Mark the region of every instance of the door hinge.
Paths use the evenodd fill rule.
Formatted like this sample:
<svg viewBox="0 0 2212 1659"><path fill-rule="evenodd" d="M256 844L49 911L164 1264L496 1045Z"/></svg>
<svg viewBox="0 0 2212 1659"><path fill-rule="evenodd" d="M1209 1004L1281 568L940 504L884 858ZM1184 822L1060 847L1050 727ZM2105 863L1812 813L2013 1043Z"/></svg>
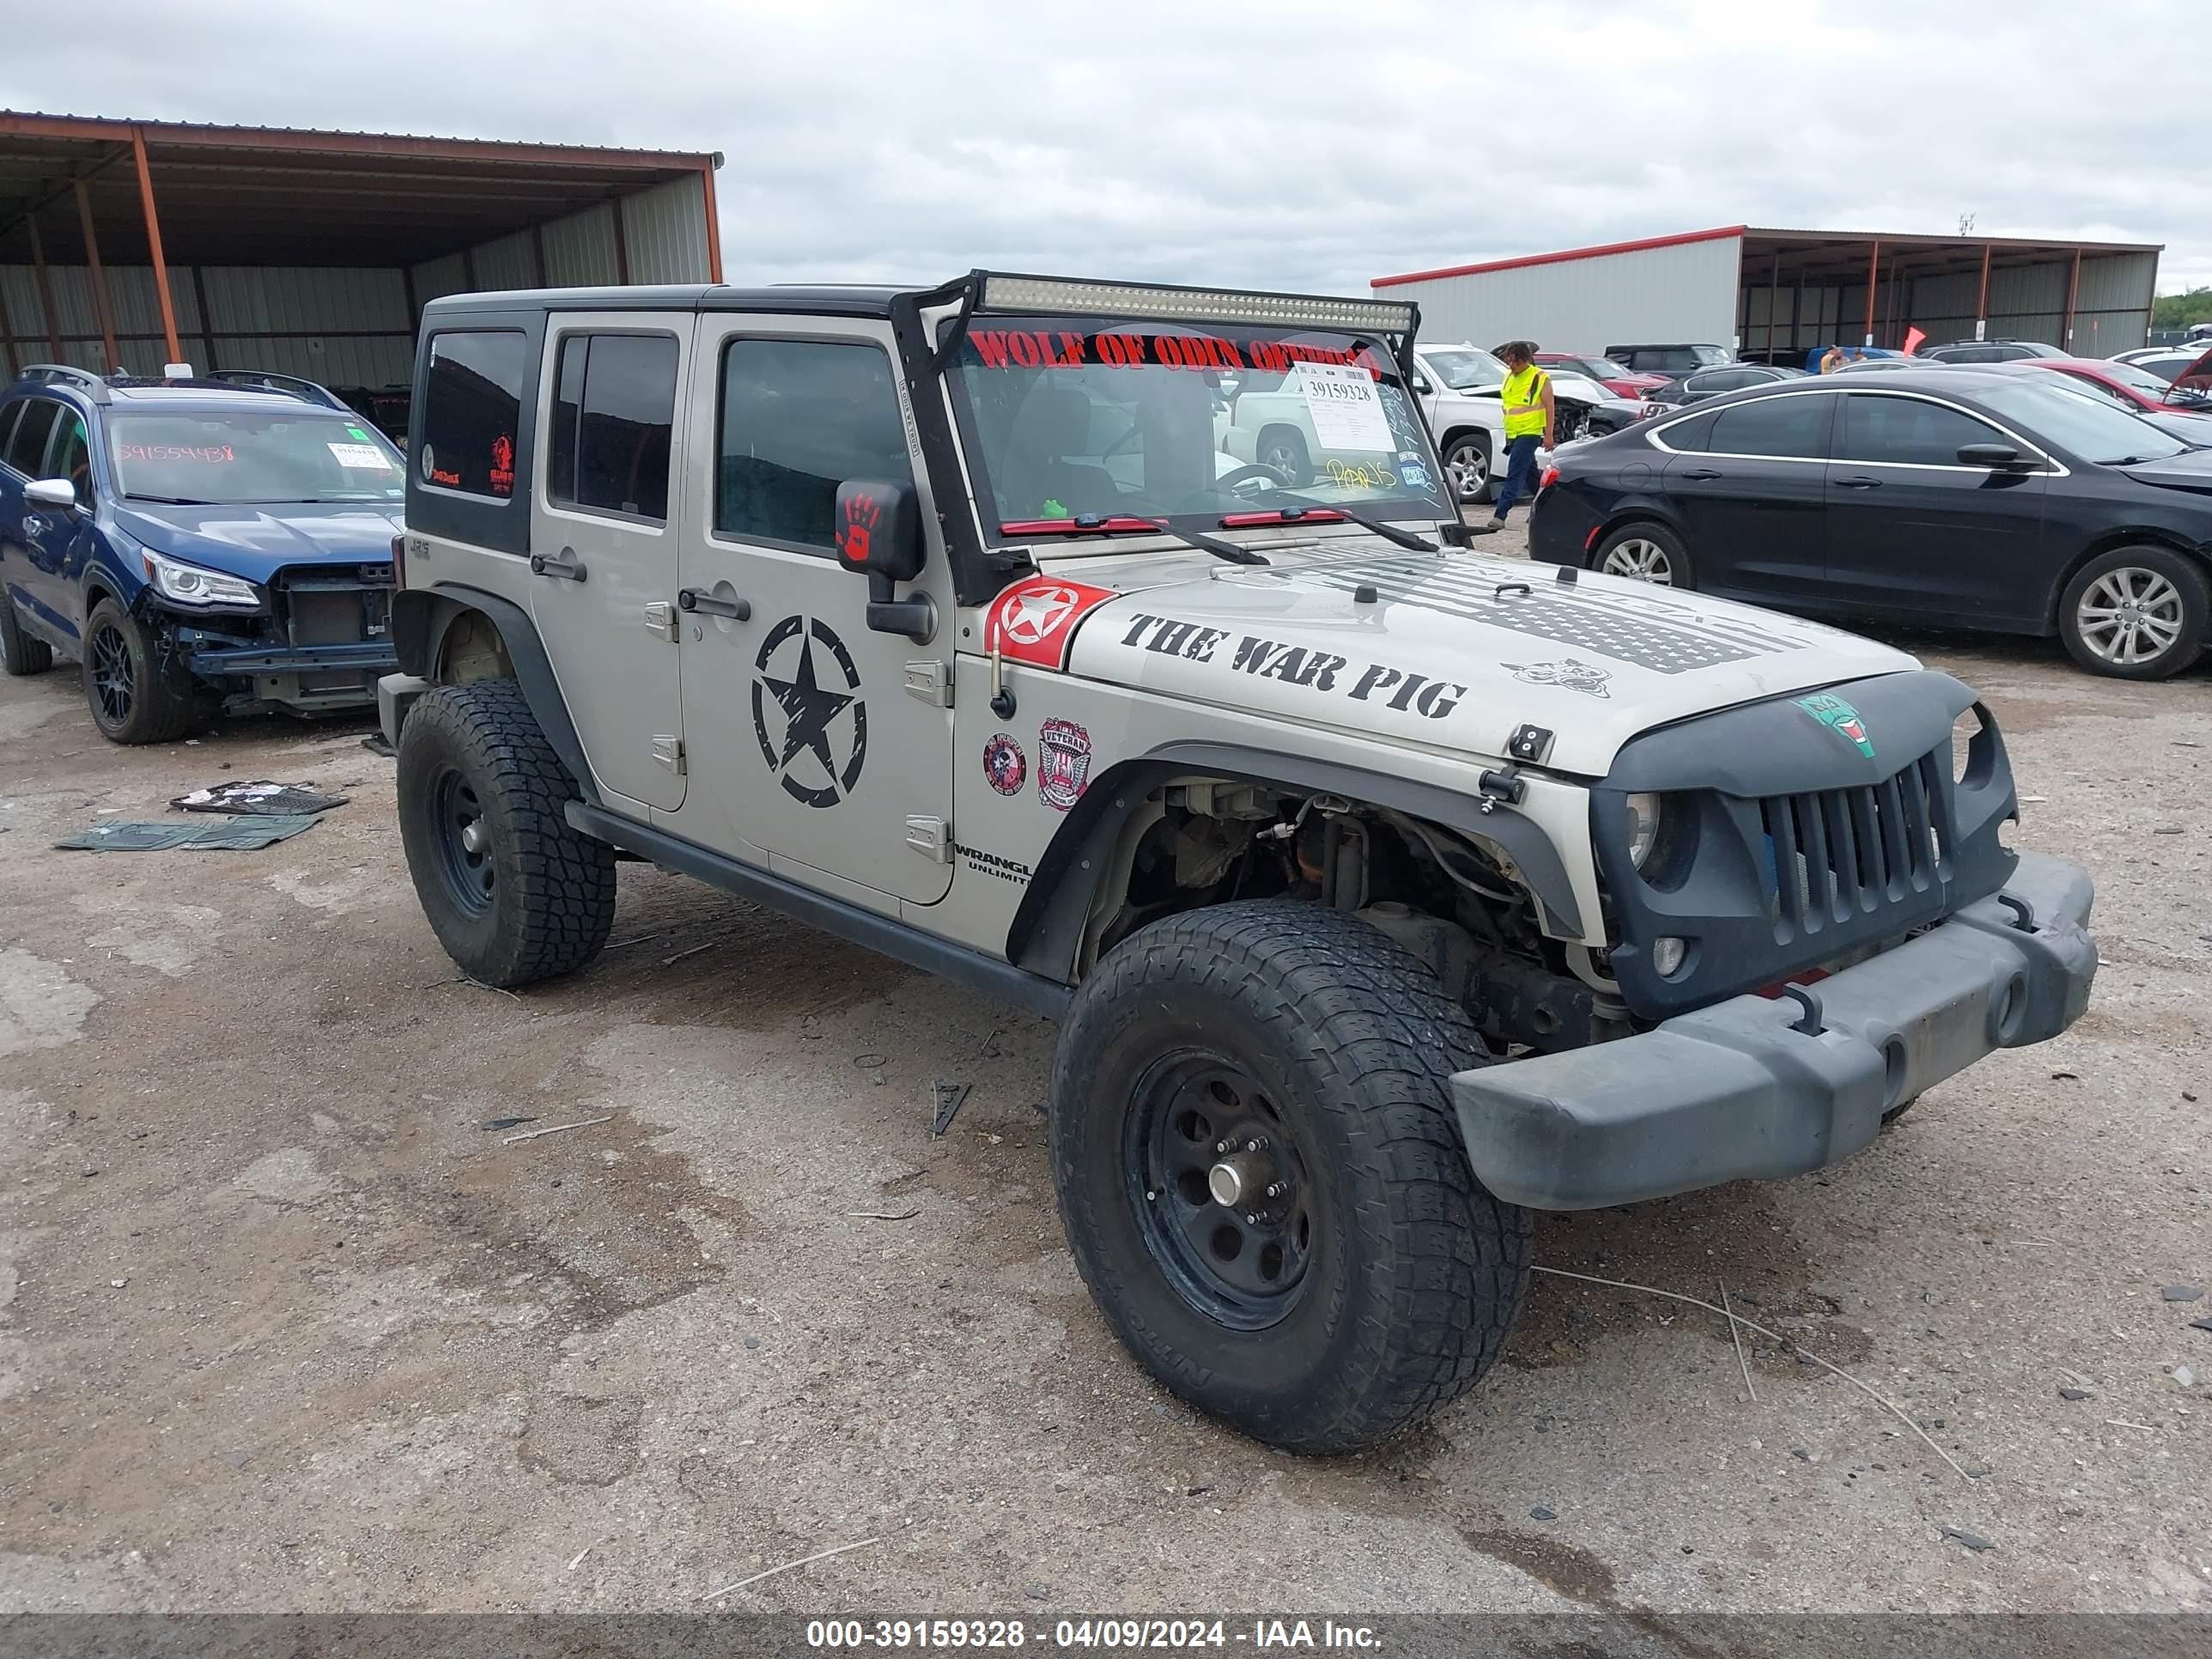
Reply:
<svg viewBox="0 0 2212 1659"><path fill-rule="evenodd" d="M948 664L943 659L907 662L904 672L905 689L909 696L930 706L950 708L953 703L953 684Z"/></svg>
<svg viewBox="0 0 2212 1659"><path fill-rule="evenodd" d="M646 627L671 642L676 642L678 637L678 623L677 608L672 602L649 602L643 607L643 617Z"/></svg>
<svg viewBox="0 0 2212 1659"><path fill-rule="evenodd" d="M655 763L669 768L675 775L684 776L687 771L685 747L680 738L669 735L656 735L652 739L652 755Z"/></svg>
<svg viewBox="0 0 2212 1659"><path fill-rule="evenodd" d="M906 841L910 848L920 853L935 863L948 864L951 861L951 838L949 826L942 817L909 815L906 819Z"/></svg>

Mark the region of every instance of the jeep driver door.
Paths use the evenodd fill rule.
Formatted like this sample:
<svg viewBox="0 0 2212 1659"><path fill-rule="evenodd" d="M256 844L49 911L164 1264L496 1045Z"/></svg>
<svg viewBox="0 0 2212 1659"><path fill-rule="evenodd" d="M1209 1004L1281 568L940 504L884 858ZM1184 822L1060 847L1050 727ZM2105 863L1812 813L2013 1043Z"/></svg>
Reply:
<svg viewBox="0 0 2212 1659"><path fill-rule="evenodd" d="M932 499L900 390L889 323L824 318L771 318L702 313L688 424L701 460L689 470L682 560L681 676L690 778L684 809L672 821L690 839L793 872L861 902L935 902L951 882L953 590ZM861 479L915 483L929 550L926 571L905 592L932 598L939 621L927 642L868 625L868 579L842 568L836 557L833 514L839 484Z"/></svg>
<svg viewBox="0 0 2212 1659"><path fill-rule="evenodd" d="M684 444L673 421L692 319L636 313L552 313L542 360L531 544L532 609L592 768L606 787L654 808L679 806L685 791L673 616L681 504L671 480L680 474Z"/></svg>

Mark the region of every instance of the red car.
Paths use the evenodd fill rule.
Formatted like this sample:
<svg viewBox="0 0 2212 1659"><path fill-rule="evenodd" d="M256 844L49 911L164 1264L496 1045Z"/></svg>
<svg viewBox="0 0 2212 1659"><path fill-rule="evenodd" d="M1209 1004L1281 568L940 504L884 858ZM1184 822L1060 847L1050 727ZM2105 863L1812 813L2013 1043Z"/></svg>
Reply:
<svg viewBox="0 0 2212 1659"><path fill-rule="evenodd" d="M1665 377L1632 372L1616 362L1596 355L1538 351L1534 356L1537 364L1581 374L1601 383L1620 398L1639 398L1670 383Z"/></svg>
<svg viewBox="0 0 2212 1659"><path fill-rule="evenodd" d="M2109 360L2062 357L2023 360L2027 367L2064 374L2088 383L2143 414L2189 414L2200 416L2212 428L2212 351L2198 362L2172 383L2134 365ZM2212 441L2212 432L2208 432L2206 441Z"/></svg>

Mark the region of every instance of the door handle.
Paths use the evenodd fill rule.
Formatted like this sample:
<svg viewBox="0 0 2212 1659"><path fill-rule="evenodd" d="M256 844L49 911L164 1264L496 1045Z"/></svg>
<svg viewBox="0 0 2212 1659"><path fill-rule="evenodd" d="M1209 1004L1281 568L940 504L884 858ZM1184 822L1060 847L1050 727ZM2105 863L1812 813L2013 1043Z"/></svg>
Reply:
<svg viewBox="0 0 2212 1659"><path fill-rule="evenodd" d="M1720 471L1706 468L1689 469L1680 475L1686 481L1711 481L1723 477L1723 474Z"/></svg>
<svg viewBox="0 0 2212 1659"><path fill-rule="evenodd" d="M586 579L586 565L575 559L574 548L563 548L557 560L535 552L530 556L529 566L533 574L581 583Z"/></svg>
<svg viewBox="0 0 2212 1659"><path fill-rule="evenodd" d="M1834 480L1838 488L1855 489L1872 489L1881 487L1881 480L1863 476L1856 476Z"/></svg>
<svg viewBox="0 0 2212 1659"><path fill-rule="evenodd" d="M685 588L679 591L676 599L678 608L683 611L743 622L750 619L751 610L749 601L741 597L727 600L715 599L696 589Z"/></svg>

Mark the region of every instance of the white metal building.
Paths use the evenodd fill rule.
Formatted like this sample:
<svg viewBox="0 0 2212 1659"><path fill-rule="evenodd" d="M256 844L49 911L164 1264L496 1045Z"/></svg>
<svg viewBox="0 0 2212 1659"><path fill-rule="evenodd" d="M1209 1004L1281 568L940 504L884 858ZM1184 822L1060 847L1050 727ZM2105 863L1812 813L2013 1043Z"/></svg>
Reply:
<svg viewBox="0 0 2212 1659"><path fill-rule="evenodd" d="M200 370L249 369L313 378L363 403L409 385L420 307L434 296L467 289L720 280L714 173L720 155L331 132L138 122L0 112L0 379L38 360L155 374L167 362L189 362Z"/></svg>
<svg viewBox="0 0 2212 1659"><path fill-rule="evenodd" d="M1900 347L1909 329L1919 328L1931 344L1977 337L2036 339L2097 357L2144 343L2155 289L2160 246L1990 238L1856 234L1735 226L1372 279L1373 290L1419 303L1423 338L1492 345L1510 338L1532 338L1546 349L1592 352L1627 343L1710 343L1754 357L1784 360L1833 343Z"/></svg>

